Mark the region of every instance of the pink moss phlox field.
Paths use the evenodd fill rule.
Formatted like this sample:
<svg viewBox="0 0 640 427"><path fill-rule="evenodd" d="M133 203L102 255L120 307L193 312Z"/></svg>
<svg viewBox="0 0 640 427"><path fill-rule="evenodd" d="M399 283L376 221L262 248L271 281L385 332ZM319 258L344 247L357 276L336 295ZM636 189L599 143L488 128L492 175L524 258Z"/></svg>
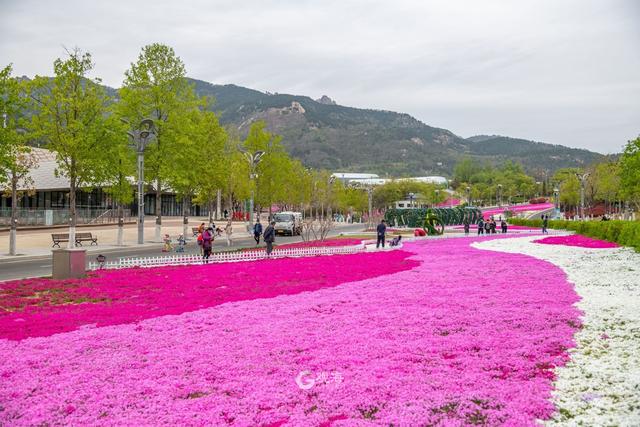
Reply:
<svg viewBox="0 0 640 427"><path fill-rule="evenodd" d="M581 314L573 305L579 299L561 270L545 262L519 254L499 254L469 247L475 239L450 238L405 244L404 250L413 252L420 264L411 269L308 292L233 302L175 316L161 316L134 323L81 330L19 341L0 340L0 405L0 425L235 425L290 426L403 425L492 425L535 426L536 420L549 417L553 410L550 398L555 367L565 364ZM305 371L317 381L310 389L300 389L294 379ZM330 268L332 257L320 258Z"/></svg>
<svg viewBox="0 0 640 427"><path fill-rule="evenodd" d="M153 317L171 314L175 315L229 302L259 298L269 298L284 294L291 294L334 286L344 282L360 280L411 268L417 265L417 261L406 260L411 254L402 250L390 253L366 253L320 257L289 258L249 262L154 268L139 268L98 271L91 277L80 280L55 281L47 279L32 279L0 283L0 327L0 337L16 340L71 331L87 324L102 326L134 322Z"/></svg>
<svg viewBox="0 0 640 427"><path fill-rule="evenodd" d="M576 234L573 235L561 236L553 236L535 240L534 243L553 245L562 245L579 247L590 248L615 248L620 246L617 243L596 239Z"/></svg>

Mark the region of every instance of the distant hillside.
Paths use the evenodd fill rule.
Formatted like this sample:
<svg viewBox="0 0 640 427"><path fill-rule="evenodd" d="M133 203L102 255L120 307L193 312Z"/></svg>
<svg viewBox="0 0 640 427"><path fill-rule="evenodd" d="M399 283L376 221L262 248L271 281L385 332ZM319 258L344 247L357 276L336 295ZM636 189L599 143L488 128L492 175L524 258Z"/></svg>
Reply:
<svg viewBox="0 0 640 427"><path fill-rule="evenodd" d="M316 101L306 96L265 93L233 85L215 85L199 80L192 80L197 93L215 98L212 109L220 114L221 123L234 125L244 132L256 120L265 120L270 130L282 135L284 143L291 154L300 159L308 166L327 168L332 170L374 172L384 175L413 175L450 174L456 161L466 155L483 162L497 163L509 159L521 163L527 171L534 173L551 172L559 168L583 166L604 157L600 154L584 150L500 136L477 136L466 139L457 136L448 130L429 126L407 114L378 110L360 109L336 105L327 95Z"/></svg>
<svg viewBox="0 0 640 427"><path fill-rule="evenodd" d="M527 169L536 171L549 170L554 170L565 167L584 166L604 158L603 155L583 149L570 148L560 145L556 145L496 135L490 136L480 135L467 138L469 148L468 152L474 156L489 157L499 161L512 160L523 164Z"/></svg>

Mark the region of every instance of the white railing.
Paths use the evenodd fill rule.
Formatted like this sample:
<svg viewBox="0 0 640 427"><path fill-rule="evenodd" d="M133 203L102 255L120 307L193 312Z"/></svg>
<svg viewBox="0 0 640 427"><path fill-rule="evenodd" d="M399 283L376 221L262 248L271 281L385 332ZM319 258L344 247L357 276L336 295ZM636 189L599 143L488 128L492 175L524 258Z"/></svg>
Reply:
<svg viewBox="0 0 640 427"><path fill-rule="evenodd" d="M296 248L274 249L270 255L267 255L265 250L253 250L230 252L222 252L212 253L209 259L209 263L253 261L266 259L331 255L348 254L352 254L367 251L364 244L352 246L328 247L314 247ZM95 262L89 262L89 270L104 269L118 269L136 267L152 267L176 265L186 265L203 264L203 259L202 255L196 254L182 254L178 255L174 255L151 257L143 257L121 258L116 261L108 261L102 264Z"/></svg>

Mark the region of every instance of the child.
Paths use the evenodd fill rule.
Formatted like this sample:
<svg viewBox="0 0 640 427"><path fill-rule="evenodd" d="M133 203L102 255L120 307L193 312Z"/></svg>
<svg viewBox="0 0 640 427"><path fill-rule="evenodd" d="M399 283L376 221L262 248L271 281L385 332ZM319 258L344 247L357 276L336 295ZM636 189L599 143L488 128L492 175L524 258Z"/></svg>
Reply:
<svg viewBox="0 0 640 427"><path fill-rule="evenodd" d="M171 244L171 239L169 235L170 234L165 234L164 239L164 245L162 251L163 252L170 252L174 249L173 248Z"/></svg>
<svg viewBox="0 0 640 427"><path fill-rule="evenodd" d="M186 244L186 241L183 235L181 233L178 238L178 247L176 248L176 252L184 253L184 248Z"/></svg>

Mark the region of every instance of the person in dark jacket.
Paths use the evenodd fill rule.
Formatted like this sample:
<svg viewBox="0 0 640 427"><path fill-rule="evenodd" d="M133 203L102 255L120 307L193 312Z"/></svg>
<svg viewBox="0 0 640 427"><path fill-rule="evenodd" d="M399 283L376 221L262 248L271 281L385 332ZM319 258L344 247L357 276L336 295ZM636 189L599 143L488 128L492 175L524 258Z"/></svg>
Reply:
<svg viewBox="0 0 640 427"><path fill-rule="evenodd" d="M378 248L381 243L383 248L385 247L385 243L386 225L384 218L377 227L377 241L376 248Z"/></svg>
<svg viewBox="0 0 640 427"><path fill-rule="evenodd" d="M470 225L469 221L470 220L466 219L464 221L464 232L467 237L469 235Z"/></svg>
<svg viewBox="0 0 640 427"><path fill-rule="evenodd" d="M275 221L272 221L266 228L263 235L263 238L266 244L266 252L269 256L273 249L273 244L275 240Z"/></svg>
<svg viewBox="0 0 640 427"><path fill-rule="evenodd" d="M477 229L477 234L480 235L484 233L484 223L483 218L480 218L477 224L478 230Z"/></svg>
<svg viewBox="0 0 640 427"><path fill-rule="evenodd" d="M507 228L508 226L506 221L504 220L502 220L501 223L501 230L503 234L506 234L507 232Z"/></svg>
<svg viewBox="0 0 640 427"><path fill-rule="evenodd" d="M255 224L253 230L254 238L256 242L256 245L259 245L260 240L260 236L261 236L263 232L263 228L262 225L258 219Z"/></svg>
<svg viewBox="0 0 640 427"><path fill-rule="evenodd" d="M542 218L542 233L544 234L548 234L547 228L548 226L548 215L543 215Z"/></svg>
<svg viewBox="0 0 640 427"><path fill-rule="evenodd" d="M213 238L214 240L213 233L213 228L209 226L202 234L203 263L208 263L212 250Z"/></svg>

